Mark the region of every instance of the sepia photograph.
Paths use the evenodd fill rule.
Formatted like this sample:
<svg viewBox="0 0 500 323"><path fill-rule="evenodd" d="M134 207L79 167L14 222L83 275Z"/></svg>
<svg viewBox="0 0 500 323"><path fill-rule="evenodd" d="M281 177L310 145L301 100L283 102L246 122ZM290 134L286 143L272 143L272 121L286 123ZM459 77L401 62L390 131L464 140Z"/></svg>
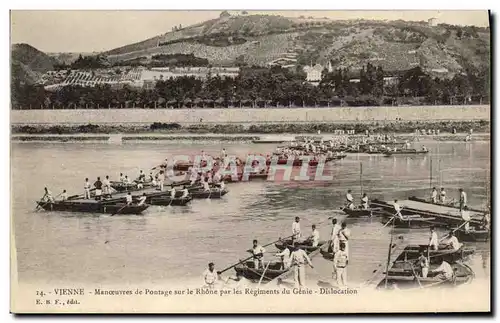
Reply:
<svg viewBox="0 0 500 323"><path fill-rule="evenodd" d="M293 11L211 10L10 10L10 311L17 314L42 313L288 314L293 313L491 313L491 303L491 56L491 12L484 10Z"/></svg>

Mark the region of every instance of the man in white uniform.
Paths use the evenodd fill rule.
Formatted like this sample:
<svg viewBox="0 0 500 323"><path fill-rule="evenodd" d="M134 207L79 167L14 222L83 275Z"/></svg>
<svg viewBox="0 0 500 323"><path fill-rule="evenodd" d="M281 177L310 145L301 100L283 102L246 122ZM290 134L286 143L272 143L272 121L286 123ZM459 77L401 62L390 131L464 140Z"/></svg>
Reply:
<svg viewBox="0 0 500 323"><path fill-rule="evenodd" d="M214 288L216 283L219 278L219 274L215 271L214 266L214 262L213 264L212 262L208 264L208 268L203 272L203 280L205 285L204 287L212 289Z"/></svg>
<svg viewBox="0 0 500 323"><path fill-rule="evenodd" d="M263 267L262 259L264 255L265 251L265 249L261 246L259 245L257 240L253 240L253 248L249 251L253 254L254 266L255 269L258 269Z"/></svg>
<svg viewBox="0 0 500 323"><path fill-rule="evenodd" d="M159 171L161 172L158 175L158 184L160 191L163 191L165 176L163 171Z"/></svg>
<svg viewBox="0 0 500 323"><path fill-rule="evenodd" d="M442 239L441 243L444 245L444 249L451 249L455 251L457 251L462 245L454 235L454 231L450 231L449 235L443 239Z"/></svg>
<svg viewBox="0 0 500 323"><path fill-rule="evenodd" d="M420 269L422 278L427 278L427 277L429 270L429 259L426 257L424 253L426 251L423 249L420 251L420 255L418 259L418 266Z"/></svg>
<svg viewBox="0 0 500 323"><path fill-rule="evenodd" d="M349 253L349 246L348 242L350 238L350 231L347 227L347 226L346 222L343 222L341 226L341 229L338 234L340 246L342 244L346 245L345 246L345 252L348 253Z"/></svg>
<svg viewBox="0 0 500 323"><path fill-rule="evenodd" d="M84 188L84 199L90 199L90 190L91 184L89 183L89 179L87 178L85 179Z"/></svg>
<svg viewBox="0 0 500 323"><path fill-rule="evenodd" d="M313 247L317 247L319 242L320 237L319 232L316 228L316 226L314 225L312 225L312 232L311 236L309 236L307 240L311 242Z"/></svg>
<svg viewBox="0 0 500 323"><path fill-rule="evenodd" d="M362 198L361 200L361 204L363 209L367 210L369 206L369 201L368 197L366 193L364 193Z"/></svg>
<svg viewBox="0 0 500 323"><path fill-rule="evenodd" d="M103 181L103 195L104 197L108 197L111 196L111 185L108 174Z"/></svg>
<svg viewBox="0 0 500 323"><path fill-rule="evenodd" d="M295 220L292 225L292 240L294 241L298 241L301 237L300 219L299 217L295 217Z"/></svg>
<svg viewBox="0 0 500 323"><path fill-rule="evenodd" d="M469 211L465 210L467 209L463 209L460 211L462 218L465 222L464 228L466 232L469 232L470 230L470 223L471 217Z"/></svg>
<svg viewBox="0 0 500 323"><path fill-rule="evenodd" d="M294 245L294 250L291 254L291 264L294 268L294 281L296 287L305 287L305 264L307 263L312 268L314 268L310 259L307 254L304 250L298 248L298 244L296 242Z"/></svg>
<svg viewBox="0 0 500 323"><path fill-rule="evenodd" d="M346 197L347 207L350 209L354 209L354 202L353 197L351 193L351 189L350 191L349 189L346 195Z"/></svg>
<svg viewBox="0 0 500 323"><path fill-rule="evenodd" d="M61 195L61 201L66 201L68 199L68 195L66 190L63 190L62 194Z"/></svg>
<svg viewBox="0 0 500 323"><path fill-rule="evenodd" d="M451 280L453 277L454 273L452 268L449 263L446 262L443 258L440 266L432 271L433 272L439 273L439 275L437 277L442 280Z"/></svg>
<svg viewBox="0 0 500 323"><path fill-rule="evenodd" d="M440 195L440 200L441 204L445 204L446 198L446 192L444 188L441 188Z"/></svg>
<svg viewBox="0 0 500 323"><path fill-rule="evenodd" d="M399 205L398 200L394 200L394 205L393 203L395 213L394 217L395 216L403 220L404 220L404 218L401 213L402 207Z"/></svg>
<svg viewBox="0 0 500 323"><path fill-rule="evenodd" d="M437 234L434 226L431 226L430 229L431 235L429 241L429 247L433 250L438 250L439 243Z"/></svg>
<svg viewBox="0 0 500 323"><path fill-rule="evenodd" d="M333 218L332 221L333 228L332 229L331 238L330 236L332 250L334 253L338 251L339 249L339 239L338 234L341 229L341 224L340 226L337 222L337 219Z"/></svg>
<svg viewBox="0 0 500 323"><path fill-rule="evenodd" d="M347 285L347 275L346 268L348 264L348 258L349 260L348 254L345 249L346 247L344 243L340 243L340 250L335 253L334 259L333 261L334 271L336 275L337 279L337 283L338 287L343 287Z"/></svg>
<svg viewBox="0 0 500 323"><path fill-rule="evenodd" d="M137 206L138 204L139 206L144 204L147 198L146 195L146 193L143 193L143 194L138 200Z"/></svg>
<svg viewBox="0 0 500 323"><path fill-rule="evenodd" d="M281 258L282 264L282 269L285 270L290 268L291 262L291 252L288 246L280 252L276 254L276 256Z"/></svg>
<svg viewBox="0 0 500 323"><path fill-rule="evenodd" d="M433 187L431 195L431 199L432 203L437 204L437 197L438 193L436 187Z"/></svg>
<svg viewBox="0 0 500 323"><path fill-rule="evenodd" d="M128 205L132 204L133 198L132 200L131 192L128 192L127 196L126 194L126 202Z"/></svg>
<svg viewBox="0 0 500 323"><path fill-rule="evenodd" d="M459 189L460 195L459 201L460 205L460 210L466 209L467 207L467 196L465 192L462 188Z"/></svg>
<svg viewBox="0 0 500 323"><path fill-rule="evenodd" d="M171 186L170 195L170 197L172 200L175 199L176 195L176 191L174 186Z"/></svg>

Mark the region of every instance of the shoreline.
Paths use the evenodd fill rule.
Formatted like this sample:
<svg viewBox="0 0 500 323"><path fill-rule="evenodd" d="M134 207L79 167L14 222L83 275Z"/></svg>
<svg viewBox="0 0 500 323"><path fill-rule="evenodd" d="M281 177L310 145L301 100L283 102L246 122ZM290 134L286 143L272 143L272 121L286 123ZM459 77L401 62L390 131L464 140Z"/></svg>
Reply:
<svg viewBox="0 0 500 323"><path fill-rule="evenodd" d="M193 134L189 135L185 134L163 134L149 133L129 135L107 135L87 134L83 133L74 135L60 134L42 134L38 135L22 134L11 134L11 142L79 142L94 143L98 142L103 143L107 142L112 143L156 142L177 141L186 141L203 142L210 141L233 142L249 142L263 140L270 140L254 144L259 144L286 143L305 136L323 138L325 141L338 136L330 133L312 134L303 134L269 135L229 134ZM468 133L459 133L455 134L423 135L418 136L418 142L464 142ZM490 141L491 137L491 133L474 133L470 141ZM393 136L400 140L405 140L414 141L416 137L413 133L400 133ZM351 138L361 138L365 135L357 134L348 136Z"/></svg>

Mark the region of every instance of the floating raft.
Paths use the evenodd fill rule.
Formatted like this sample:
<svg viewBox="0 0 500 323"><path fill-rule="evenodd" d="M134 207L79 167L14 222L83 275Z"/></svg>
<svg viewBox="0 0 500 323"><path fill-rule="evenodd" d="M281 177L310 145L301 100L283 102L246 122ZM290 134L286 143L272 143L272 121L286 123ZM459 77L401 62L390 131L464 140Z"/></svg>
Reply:
<svg viewBox="0 0 500 323"><path fill-rule="evenodd" d="M452 225L461 225L464 221L460 213L460 210L452 207L409 200L399 200L398 202L403 208L401 211L402 215L420 215L426 217L435 217L436 222ZM380 207L391 214L395 214L393 202L378 200L374 200L370 202L370 208L375 208ZM484 213L478 212L473 212L469 211L471 218L470 224L481 225L484 217Z"/></svg>
<svg viewBox="0 0 500 323"><path fill-rule="evenodd" d="M407 149L409 150L391 151L384 152L384 156L388 156L387 157L394 155L420 155L429 153L429 151L421 151L423 150L418 151L414 149Z"/></svg>
<svg viewBox="0 0 500 323"><path fill-rule="evenodd" d="M433 205L438 205L445 206L457 209L459 209L459 207L455 205L451 204L445 204L433 203L429 200L423 199L424 198L419 198L414 196L410 196L408 199L412 201L420 202ZM484 210L475 209L471 208L468 208L467 211L472 212L484 213Z"/></svg>

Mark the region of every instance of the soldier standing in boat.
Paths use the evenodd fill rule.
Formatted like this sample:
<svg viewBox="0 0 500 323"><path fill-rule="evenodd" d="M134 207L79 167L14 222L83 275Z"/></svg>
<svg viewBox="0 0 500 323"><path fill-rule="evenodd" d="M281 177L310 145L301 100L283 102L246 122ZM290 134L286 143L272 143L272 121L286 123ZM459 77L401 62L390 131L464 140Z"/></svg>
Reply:
<svg viewBox="0 0 500 323"><path fill-rule="evenodd" d="M338 288L339 287L345 287L347 284L347 275L346 268L348 264L348 260L349 258L348 253L346 250L346 246L344 243L340 243L340 250L336 252L333 260L333 264L334 274L336 275Z"/></svg>
<svg viewBox="0 0 500 323"><path fill-rule="evenodd" d="M128 192L126 196L126 203L127 205L131 205L133 201L132 197L131 192Z"/></svg>
<svg viewBox="0 0 500 323"><path fill-rule="evenodd" d="M213 262L210 262L207 269L203 272L203 277L205 285L204 287L211 289L213 289L219 277L218 273L215 271L215 267Z"/></svg>
<svg viewBox="0 0 500 323"><path fill-rule="evenodd" d="M294 281L296 287L305 287L305 282L306 278L305 273L305 266L306 262L311 268L315 268L314 267L311 261L306 252L298 247L298 243L296 241L293 246L293 251L291 254L291 264L294 268Z"/></svg>
<svg viewBox="0 0 500 323"><path fill-rule="evenodd" d="M316 247L318 246L320 237L319 232L316 228L316 225L313 224L312 226L312 230L311 237L310 235L307 239L307 241L311 242L312 247Z"/></svg>
<svg viewBox="0 0 500 323"><path fill-rule="evenodd" d="M446 198L446 192L444 188L442 186L440 193L440 200L441 204L445 204Z"/></svg>
<svg viewBox="0 0 500 323"><path fill-rule="evenodd" d="M418 266L419 266L422 278L427 278L427 277L429 270L429 259L424 255L425 249L421 249L420 251L420 255L418 259Z"/></svg>
<svg viewBox="0 0 500 323"><path fill-rule="evenodd" d="M437 197L438 193L436 187L433 187L431 195L431 199L432 203L437 204Z"/></svg>
<svg viewBox="0 0 500 323"><path fill-rule="evenodd" d="M163 191L165 176L164 172L165 171L161 170L158 176L158 184L160 191Z"/></svg>
<svg viewBox="0 0 500 323"><path fill-rule="evenodd" d="M465 192L462 188L459 189L460 195L459 200L460 210L463 210L467 208L466 203L467 205L467 196Z"/></svg>
<svg viewBox="0 0 500 323"><path fill-rule="evenodd" d="M362 198L361 199L361 205L364 210L367 210L369 205L369 201L368 197L366 193L364 193Z"/></svg>
<svg viewBox="0 0 500 323"><path fill-rule="evenodd" d="M111 186L109 178L107 175L103 181L103 197L111 197Z"/></svg>
<svg viewBox="0 0 500 323"><path fill-rule="evenodd" d="M439 244L439 242L437 234L434 226L431 226L430 229L431 235L429 241L429 248L431 248L433 250L438 250Z"/></svg>
<svg viewBox="0 0 500 323"><path fill-rule="evenodd" d="M354 209L354 201L353 197L351 193L353 191L349 190L348 189L346 196L346 198L347 208L352 209L350 210Z"/></svg>
<svg viewBox="0 0 500 323"><path fill-rule="evenodd" d="M295 217L295 220L292 225L292 241L298 241L301 237L300 219L299 217Z"/></svg>
<svg viewBox="0 0 500 323"><path fill-rule="evenodd" d="M66 190L62 190L64 191L61 193L61 201L66 201L68 199L68 195Z"/></svg>
<svg viewBox="0 0 500 323"><path fill-rule="evenodd" d="M48 202L52 202L50 203L54 202L54 199L50 190L46 189L48 188L46 186L44 189L44 195L41 200L43 201L46 200Z"/></svg>
<svg viewBox="0 0 500 323"><path fill-rule="evenodd" d="M95 191L95 199L97 200L101 200L102 190L102 185L103 185L100 179L100 177L97 177L97 181L94 183Z"/></svg>
<svg viewBox="0 0 500 323"><path fill-rule="evenodd" d="M256 240L253 240L253 248L250 250L249 251L253 254L254 268L257 269L261 268L263 267L263 263L262 261L265 251L264 247L263 247L258 244L258 240L254 239Z"/></svg>
<svg viewBox="0 0 500 323"><path fill-rule="evenodd" d="M288 246L286 246L282 251L276 254L276 256L281 258L282 265L282 269L285 270L289 269L291 264L291 254L290 247Z"/></svg>
<svg viewBox="0 0 500 323"><path fill-rule="evenodd" d="M147 198L146 193L142 193L144 194L138 199L138 201L137 205L140 206L144 204Z"/></svg>
<svg viewBox="0 0 500 323"><path fill-rule="evenodd" d="M90 190L91 184L89 183L89 179L87 178L85 178L84 189L84 199L90 199Z"/></svg>

